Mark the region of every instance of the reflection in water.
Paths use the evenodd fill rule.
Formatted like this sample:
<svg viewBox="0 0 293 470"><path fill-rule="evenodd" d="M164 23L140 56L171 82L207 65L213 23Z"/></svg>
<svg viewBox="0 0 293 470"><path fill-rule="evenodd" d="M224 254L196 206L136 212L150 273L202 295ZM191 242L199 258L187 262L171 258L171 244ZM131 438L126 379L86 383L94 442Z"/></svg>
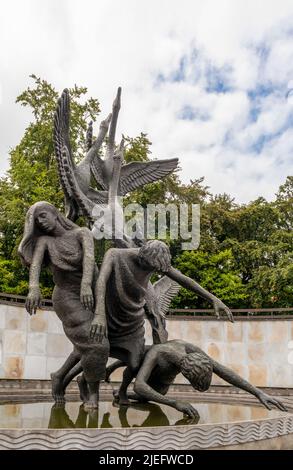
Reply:
<svg viewBox="0 0 293 470"><path fill-rule="evenodd" d="M138 404L134 403L128 406L120 406L120 407L113 402L113 406L118 408L118 415L120 423L120 427L124 428L135 427L170 426L170 422L167 416L158 404L148 403ZM51 409L51 412L48 427L50 429L79 428L112 428L113 426L110 422L110 411L104 412L100 425L99 424L99 409L89 411L84 409L83 405L79 406L78 416L74 422L69 416L64 405L58 405L54 404ZM140 411L148 412L147 418L140 424L130 424L127 417L127 413L129 408L131 408ZM197 424L200 418L199 413L196 418L192 419L188 417L184 417L176 421L173 425Z"/></svg>
<svg viewBox="0 0 293 470"><path fill-rule="evenodd" d="M150 403L133 403L130 408L140 411L146 411L149 413L146 419L140 425L134 424L133 427L141 427L164 426L169 426L170 424L169 420L167 416L162 409L158 404ZM129 407L121 406L118 413L121 425L121 427L131 427L127 419L127 412ZM198 416L194 419L188 418L190 417L185 417L175 422L174 425L183 424L197 424L200 418L198 413Z"/></svg>
<svg viewBox="0 0 293 470"><path fill-rule="evenodd" d="M86 411L79 402L67 402L65 407L52 406L52 402L40 402L17 404L0 404L0 428L28 428L32 429L41 428L67 429L82 428L106 428L160 426L169 426L196 424L232 422L255 419L277 418L286 414L278 410L269 410L259 407L239 404L235 402L230 404L224 403L196 403L192 405L198 410L198 416L194 421L186 417L180 412L168 406L151 403L140 404L133 402L131 406L121 407L109 401L100 401L98 409L91 412Z"/></svg>
<svg viewBox="0 0 293 470"><path fill-rule="evenodd" d="M69 418L68 414L65 409L65 406L58 405L54 404L51 409L50 420L49 419L48 429L52 429L75 428L75 426L71 419ZM81 427L85 427L87 426L83 426Z"/></svg>

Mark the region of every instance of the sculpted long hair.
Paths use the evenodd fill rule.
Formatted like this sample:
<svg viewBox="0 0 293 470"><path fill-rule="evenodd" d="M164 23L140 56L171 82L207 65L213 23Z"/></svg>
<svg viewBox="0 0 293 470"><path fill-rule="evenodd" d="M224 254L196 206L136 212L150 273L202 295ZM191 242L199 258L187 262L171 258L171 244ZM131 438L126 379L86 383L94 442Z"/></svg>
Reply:
<svg viewBox="0 0 293 470"><path fill-rule="evenodd" d="M199 391L205 391L209 389L211 383L213 371L211 360L203 353L196 352L187 354L183 357L180 363L180 368L181 372L189 381L193 387L195 389Z"/></svg>
<svg viewBox="0 0 293 470"><path fill-rule="evenodd" d="M168 272L171 266L171 256L170 251L167 245L161 241L157 240L150 240L145 243L139 250L139 257L145 262L158 271L164 272Z"/></svg>
<svg viewBox="0 0 293 470"><path fill-rule="evenodd" d="M24 265L30 266L32 261L33 255L37 240L39 237L45 235L37 225L35 221L35 216L36 210L42 208L51 212L56 216L58 221L62 227L66 230L71 230L77 227L74 223L69 220L64 216L51 204L45 201L41 201L32 205L27 212L25 220L25 224L23 237L20 244L18 248L18 253Z"/></svg>

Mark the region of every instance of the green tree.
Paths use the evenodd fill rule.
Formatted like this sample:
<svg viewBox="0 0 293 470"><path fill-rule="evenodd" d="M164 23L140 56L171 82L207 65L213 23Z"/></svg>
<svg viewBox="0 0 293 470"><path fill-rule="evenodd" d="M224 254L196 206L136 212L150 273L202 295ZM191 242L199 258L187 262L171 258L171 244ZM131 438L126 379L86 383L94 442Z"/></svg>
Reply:
<svg viewBox="0 0 293 470"><path fill-rule="evenodd" d="M196 251L185 251L175 259L175 266L186 275L194 279L204 287L229 305L235 308L241 306L242 302L246 299L247 295L234 259L231 250L225 250L215 254L212 254L200 250ZM185 289L181 289L178 296L173 302L173 307L203 308L201 307L209 308L212 306L192 292Z"/></svg>
<svg viewBox="0 0 293 470"><path fill-rule="evenodd" d="M293 300L292 284L293 232L293 177L289 176L278 192L274 201L269 202L262 197L247 204L238 204L227 194L212 196L202 177L191 180L189 184L182 184L177 172L161 181L147 185L124 198L124 204L135 201L145 207L149 204L175 203L200 204L201 216L201 236L199 250L182 252L180 239L174 240L167 239L175 266L222 299L231 307L245 307L292 306ZM28 285L28 271L21 266L16 250L22 235L25 215L29 206L39 200L47 200L63 211L63 195L59 182L53 144L53 118L59 93L46 81L32 74L33 85L18 96L16 102L31 109L33 118L18 145L10 153L10 168L6 176L0 179L0 290L9 293L26 294ZM75 86L70 89L71 103L71 118L70 131L72 151L77 162L84 154L88 120L96 121L100 111L98 99L86 98L87 88ZM151 143L146 134L142 133L135 137L125 137L126 148L125 157L126 162L152 160ZM209 306L192 293L182 289L172 305L180 308ZM41 281L44 296L50 296L52 285L51 276L44 270Z"/></svg>
<svg viewBox="0 0 293 470"><path fill-rule="evenodd" d="M32 75L34 86L30 87L17 97L16 102L31 109L33 116L33 121L28 125L20 142L10 153L10 168L6 177L0 179L0 257L3 261L0 267L1 289L7 292L26 293L27 289L27 272L22 269L16 254L16 250L23 232L25 214L30 205L40 200L46 200L62 210L63 206L63 194L59 182L53 144L53 119L59 93L46 81ZM92 98L84 100L87 88L74 86L70 89L71 101L71 122L70 126L72 150L77 161L82 157L84 150L87 120L96 120L100 110L98 101ZM42 274L43 285L51 284L47 274Z"/></svg>

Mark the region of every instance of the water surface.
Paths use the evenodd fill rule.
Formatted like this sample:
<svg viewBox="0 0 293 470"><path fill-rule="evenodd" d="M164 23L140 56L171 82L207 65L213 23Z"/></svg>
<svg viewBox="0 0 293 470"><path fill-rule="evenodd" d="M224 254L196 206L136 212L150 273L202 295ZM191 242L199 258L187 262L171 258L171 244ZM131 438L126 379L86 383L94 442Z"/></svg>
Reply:
<svg viewBox="0 0 293 470"><path fill-rule="evenodd" d="M0 428L41 428L45 429L84 428L110 428L133 427L162 426L173 426L185 424L194 424L219 423L271 418L282 416L284 413L278 410L268 410L261 407L232 404L210 403L193 403L198 412L198 417L194 420L184 417L182 413L170 407L151 403L145 404L134 404L128 407L119 407L110 401L101 401L98 409L89 413L85 411L83 406L78 402L69 402L63 407L57 407L50 402L25 403L21 404L0 404Z"/></svg>

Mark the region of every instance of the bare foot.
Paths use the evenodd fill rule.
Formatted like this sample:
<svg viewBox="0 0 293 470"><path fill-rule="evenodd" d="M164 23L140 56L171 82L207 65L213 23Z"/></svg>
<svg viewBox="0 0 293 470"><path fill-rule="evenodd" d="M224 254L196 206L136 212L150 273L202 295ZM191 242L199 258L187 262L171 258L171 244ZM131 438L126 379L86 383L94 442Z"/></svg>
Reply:
<svg viewBox="0 0 293 470"><path fill-rule="evenodd" d="M119 390L115 389L113 391L113 396L116 403L123 405L128 405L132 402L129 400L134 400L141 403L145 403L148 401L147 400L139 396L136 393L132 392L128 392L126 398L125 395L123 395L119 396Z"/></svg>
<svg viewBox="0 0 293 470"><path fill-rule="evenodd" d="M126 406L131 404L131 403L128 398L127 395L123 394L119 394L118 399L118 404L124 406L122 405Z"/></svg>
<svg viewBox="0 0 293 470"><path fill-rule="evenodd" d="M53 397L55 401L55 404L62 407L63 406L64 406L66 402L65 397L64 395L57 395L53 396Z"/></svg>
<svg viewBox="0 0 293 470"><path fill-rule="evenodd" d="M119 403L120 406L129 406L131 403L128 399L124 400L126 399L119 399L118 403Z"/></svg>
<svg viewBox="0 0 293 470"><path fill-rule="evenodd" d="M84 403L84 409L86 410L90 410L98 408L99 398L99 381L95 382L87 382L88 388L88 396Z"/></svg>
<svg viewBox="0 0 293 470"><path fill-rule="evenodd" d="M89 393L87 383L83 376L84 375L77 377L77 381L80 393L80 398L84 403L88 401L89 397Z"/></svg>
<svg viewBox="0 0 293 470"><path fill-rule="evenodd" d="M62 380L59 376L54 373L51 373L51 382L52 392L53 400L54 398L56 404L60 405L65 404L65 394Z"/></svg>
<svg viewBox="0 0 293 470"><path fill-rule="evenodd" d="M134 392L131 391L127 393L128 400L129 399L134 400L141 403L146 403L147 401L146 399L141 397Z"/></svg>
<svg viewBox="0 0 293 470"><path fill-rule="evenodd" d="M52 406L51 411L54 410L65 409L65 403L61 404L63 403L57 403L57 402Z"/></svg>
<svg viewBox="0 0 293 470"><path fill-rule="evenodd" d="M84 405L84 409L87 410L93 410L98 408L98 404L97 400L92 399L88 399L90 400L85 401Z"/></svg>

